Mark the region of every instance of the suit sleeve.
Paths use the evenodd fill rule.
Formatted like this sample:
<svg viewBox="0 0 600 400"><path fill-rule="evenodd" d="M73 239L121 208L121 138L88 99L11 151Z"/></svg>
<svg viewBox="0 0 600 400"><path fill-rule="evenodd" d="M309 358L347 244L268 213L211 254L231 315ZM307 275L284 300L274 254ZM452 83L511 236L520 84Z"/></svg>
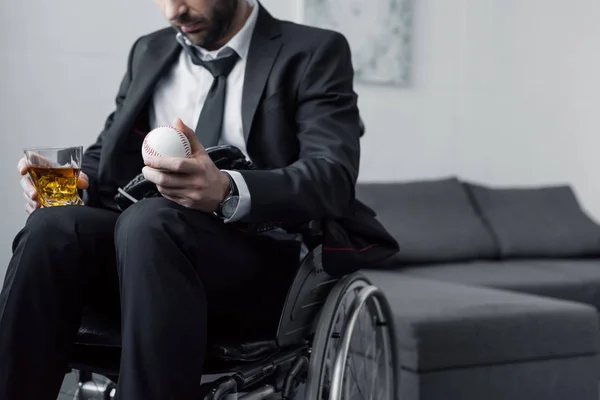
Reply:
<svg viewBox="0 0 600 400"><path fill-rule="evenodd" d="M115 109L107 118L103 129L93 144L85 150L82 162L82 171L88 175L89 179L89 189L84 192L84 200L86 205L96 206L98 197L96 192L97 188L97 182L100 158L102 150L103 140L106 133L111 127L116 115L120 112L123 103L126 97L132 78L132 70L131 66L134 53L136 46L141 38L134 43L129 53L126 72L120 84L115 101Z"/></svg>
<svg viewBox="0 0 600 400"><path fill-rule="evenodd" d="M295 116L300 149L299 160L282 169L240 171L246 181L251 197L250 213L243 220L247 222L266 222L301 223L324 218L341 216L354 198L355 186L359 170L361 129L356 95L353 88L354 71L352 65L350 48L346 39L340 33L330 33L321 43L308 62L298 90L298 105Z"/></svg>

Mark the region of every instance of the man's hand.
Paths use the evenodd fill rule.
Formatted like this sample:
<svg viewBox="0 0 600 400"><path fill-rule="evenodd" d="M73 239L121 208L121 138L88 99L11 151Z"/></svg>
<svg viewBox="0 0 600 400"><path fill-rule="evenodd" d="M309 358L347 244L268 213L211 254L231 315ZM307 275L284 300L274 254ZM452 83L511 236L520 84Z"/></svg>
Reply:
<svg viewBox="0 0 600 400"><path fill-rule="evenodd" d="M185 207L200 210L206 212L212 212L216 211L220 203L226 196L229 190L229 179L226 174L218 169L209 156L202 145L196 137L194 131L187 127L178 117L172 126L185 134L189 141L192 149L192 158L164 157L146 157L145 162L146 166L142 171L146 179L156 184L159 191L163 196Z"/></svg>
<svg viewBox="0 0 600 400"><path fill-rule="evenodd" d="M24 157L18 161L18 168L19 172L22 177L20 182L23 189L23 194L26 200L26 204L25 209L28 214L32 213L33 211L42 206L41 200L37 191L28 173L29 163ZM89 188L89 177L81 171L78 178L78 188L83 190ZM35 162L39 165L45 165L42 159ZM49 168L52 164L48 161Z"/></svg>

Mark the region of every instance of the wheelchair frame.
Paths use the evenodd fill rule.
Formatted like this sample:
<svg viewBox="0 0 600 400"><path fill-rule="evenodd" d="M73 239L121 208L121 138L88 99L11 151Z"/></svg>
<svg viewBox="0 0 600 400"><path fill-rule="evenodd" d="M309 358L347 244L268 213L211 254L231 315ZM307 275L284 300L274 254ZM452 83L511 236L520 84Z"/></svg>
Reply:
<svg viewBox="0 0 600 400"><path fill-rule="evenodd" d="M323 269L321 259L322 246L318 246L304 258L288 293L280 320L275 340L234 346L215 346L210 354L206 374L223 376L213 381L200 384L198 398L208 400L227 400L294 399L299 386L306 382L305 398L312 400L334 400L349 399L345 373L350 347L360 313L368 311L378 327L385 328L383 354L390 358L385 363L386 394L382 400L398 400L398 372L397 353L393 319L390 307L383 293L358 272L340 279L329 276ZM113 399L117 388L111 381L99 385L91 380L91 371L83 370L80 374L79 387L75 399ZM335 356L333 367L325 373L328 357ZM345 306L343 299L353 292L355 297ZM335 321L341 322L342 332L336 331ZM220 363L237 363L234 367L221 366ZM342 315L345 309L349 313Z"/></svg>

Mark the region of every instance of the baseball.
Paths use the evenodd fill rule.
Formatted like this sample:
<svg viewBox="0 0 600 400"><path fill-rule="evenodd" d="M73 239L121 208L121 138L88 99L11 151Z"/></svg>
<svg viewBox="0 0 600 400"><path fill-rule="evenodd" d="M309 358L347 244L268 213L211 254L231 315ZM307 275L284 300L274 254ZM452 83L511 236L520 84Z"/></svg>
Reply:
<svg viewBox="0 0 600 400"><path fill-rule="evenodd" d="M185 134L174 128L169 126L161 126L149 132L144 139L142 147L142 156L145 160L147 156L159 157L174 157L189 158L192 156L190 144Z"/></svg>

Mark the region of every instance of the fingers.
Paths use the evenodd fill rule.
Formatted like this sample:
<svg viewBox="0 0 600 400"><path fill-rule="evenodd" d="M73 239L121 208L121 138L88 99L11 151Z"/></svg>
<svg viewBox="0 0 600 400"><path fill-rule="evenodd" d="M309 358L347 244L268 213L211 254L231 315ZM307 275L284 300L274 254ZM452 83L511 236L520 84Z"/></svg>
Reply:
<svg viewBox="0 0 600 400"><path fill-rule="evenodd" d="M150 181L159 186L166 188L189 188L190 184L190 175L178 174L162 171L149 167L144 167L142 170L145 178Z"/></svg>
<svg viewBox="0 0 600 400"><path fill-rule="evenodd" d="M197 137L194 131L190 128L186 126L180 118L176 118L173 124L173 127L179 130L184 133L190 143L193 155L198 152L206 153L204 148Z"/></svg>
<svg viewBox="0 0 600 400"><path fill-rule="evenodd" d="M29 176L24 176L21 180L21 185L23 189L23 195L28 203L35 208L41 207L41 200L38 193Z"/></svg>
<svg viewBox="0 0 600 400"><path fill-rule="evenodd" d="M155 170L160 170L173 173L184 174L189 174L198 172L201 167L196 159L190 159L175 157L147 157L145 164Z"/></svg>
<svg viewBox="0 0 600 400"><path fill-rule="evenodd" d="M84 172L80 172L78 179L78 188L84 190L89 188L89 177Z"/></svg>
<svg viewBox="0 0 600 400"><path fill-rule="evenodd" d="M28 214L30 214L37 209L36 207L32 207L28 202L25 207L25 212Z"/></svg>
<svg viewBox="0 0 600 400"><path fill-rule="evenodd" d="M194 131L189 127L183 123L183 122L180 118L176 118L173 123L173 127L179 130L183 133L190 139L190 137L189 136L193 135L196 139Z"/></svg>
<svg viewBox="0 0 600 400"><path fill-rule="evenodd" d="M23 195L26 200L25 210L27 214L31 214L34 210L42 206L38 193L29 175L27 175L28 161L23 157L18 164L18 168L21 175L23 175L20 180L20 184L23 190Z"/></svg>
<svg viewBox="0 0 600 400"><path fill-rule="evenodd" d="M18 163L18 168L20 175L24 175L27 174L28 169L29 165L25 157L24 157L20 159Z"/></svg>
<svg viewBox="0 0 600 400"><path fill-rule="evenodd" d="M21 177L20 183L24 193L29 198L36 200L39 198L37 191L31 180L31 179L28 175Z"/></svg>
<svg viewBox="0 0 600 400"><path fill-rule="evenodd" d="M24 191L23 196L26 200L26 202L25 209L27 213L31 213L34 210L42 207L42 203L39 199L33 200L35 199L31 199Z"/></svg>
<svg viewBox="0 0 600 400"><path fill-rule="evenodd" d="M182 199L188 198L190 194L190 190L186 188L173 188L161 186L157 186L157 187L159 191L163 196L168 198L170 199L174 199L174 201L178 201Z"/></svg>
<svg viewBox="0 0 600 400"><path fill-rule="evenodd" d="M22 176L20 180L20 184L23 190L23 195L26 200L25 210L29 215L35 210L42 207L42 203L38 192L30 177L27 173L27 170L30 164L24 156L18 163L18 169ZM89 178L86 173L80 172L78 179L78 187L81 189L87 189L89 186ZM53 164L46 159L40 157L41 163L46 163L49 167Z"/></svg>
<svg viewBox="0 0 600 400"><path fill-rule="evenodd" d="M180 197L175 195L172 195L168 193L162 193L161 191L162 196L167 199L174 202L179 204L185 206L183 198Z"/></svg>
<svg viewBox="0 0 600 400"><path fill-rule="evenodd" d="M166 193L161 193L163 197L184 207L189 208L193 208L192 200L186 197L176 196L178 195Z"/></svg>

